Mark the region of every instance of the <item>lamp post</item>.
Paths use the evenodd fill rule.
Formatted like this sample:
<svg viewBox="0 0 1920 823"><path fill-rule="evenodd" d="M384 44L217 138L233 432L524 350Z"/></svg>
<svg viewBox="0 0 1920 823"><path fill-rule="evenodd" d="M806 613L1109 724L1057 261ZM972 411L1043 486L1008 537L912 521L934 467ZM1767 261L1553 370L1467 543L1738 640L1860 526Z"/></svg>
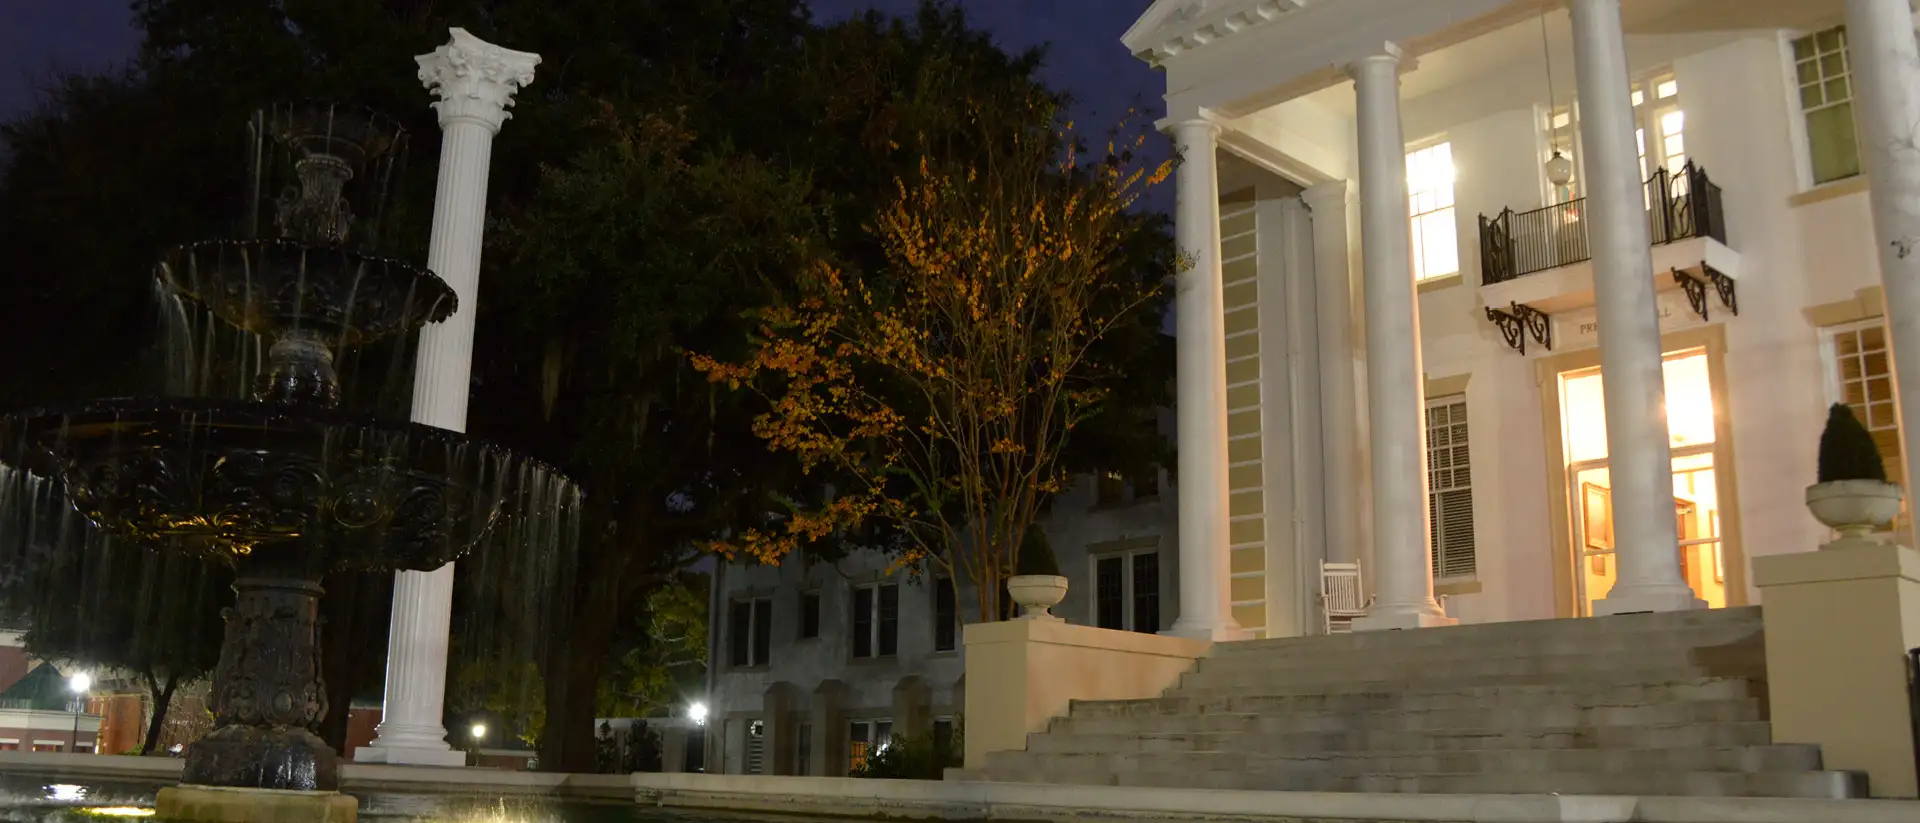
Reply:
<svg viewBox="0 0 1920 823"><path fill-rule="evenodd" d="M77 752L78 742L78 729L81 712L84 707L84 698L91 686L91 676L83 671L71 676L68 681L69 688L75 695L74 701L73 724L69 745L69 752Z"/></svg>

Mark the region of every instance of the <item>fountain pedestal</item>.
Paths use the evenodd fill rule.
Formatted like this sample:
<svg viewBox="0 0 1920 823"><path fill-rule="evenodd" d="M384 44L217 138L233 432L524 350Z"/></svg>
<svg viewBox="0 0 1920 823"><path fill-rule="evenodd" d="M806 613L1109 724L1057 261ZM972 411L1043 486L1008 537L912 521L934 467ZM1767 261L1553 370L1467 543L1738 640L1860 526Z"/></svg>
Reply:
<svg viewBox="0 0 1920 823"><path fill-rule="evenodd" d="M290 576L254 576L256 560L250 557L240 563L241 576L235 583L236 603L225 612L226 630L211 697L216 729L189 748L183 774L185 784L196 785L306 791L334 791L339 786L339 757L313 731L328 709L320 669L317 619L319 599L324 592L316 580Z"/></svg>

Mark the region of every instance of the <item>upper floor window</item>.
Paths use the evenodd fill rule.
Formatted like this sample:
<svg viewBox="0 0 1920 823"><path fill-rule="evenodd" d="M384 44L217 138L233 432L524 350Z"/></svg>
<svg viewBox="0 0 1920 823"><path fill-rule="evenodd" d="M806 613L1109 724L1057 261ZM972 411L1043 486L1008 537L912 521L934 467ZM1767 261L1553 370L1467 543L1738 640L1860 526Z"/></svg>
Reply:
<svg viewBox="0 0 1920 823"><path fill-rule="evenodd" d="M1158 549L1104 555L1095 559L1094 594L1096 625L1101 628L1154 634L1161 629L1159 602L1160 586Z"/></svg>
<svg viewBox="0 0 1920 823"><path fill-rule="evenodd" d="M764 666L770 663L770 645L772 606L771 601L765 597L732 601L728 622L729 642L729 665L734 666Z"/></svg>
<svg viewBox="0 0 1920 823"><path fill-rule="evenodd" d="M1883 318L1865 322L1827 328L1826 338L1829 402L1845 403L1870 432L1885 465L1890 482L1905 486L1904 462L1900 444L1896 381L1891 369L1891 355ZM1892 526L1899 529L1907 519L1903 500L1903 513Z"/></svg>
<svg viewBox="0 0 1920 823"><path fill-rule="evenodd" d="M1430 544L1433 575L1436 579L1470 577L1476 573L1476 556L1472 498L1471 468L1466 399L1463 394L1429 400L1427 408L1427 428L1429 479Z"/></svg>
<svg viewBox="0 0 1920 823"><path fill-rule="evenodd" d="M867 658L891 656L897 654L899 614L899 585L895 583L884 583L854 589L852 600L851 626L853 658Z"/></svg>
<svg viewBox="0 0 1920 823"><path fill-rule="evenodd" d="M799 635L801 639L811 639L818 638L820 633L821 601L821 594L816 591L802 593L800 600L800 609L799 620L800 628Z"/></svg>
<svg viewBox="0 0 1920 823"><path fill-rule="evenodd" d="M1406 156L1412 241L1412 252L1415 280L1422 280L1458 273L1459 259L1454 192L1455 171L1449 142L1441 142L1410 153Z"/></svg>
<svg viewBox="0 0 1920 823"><path fill-rule="evenodd" d="M933 580L934 598L934 651L939 652L953 651L958 647L959 619L955 587L950 578L937 578Z"/></svg>
<svg viewBox="0 0 1920 823"><path fill-rule="evenodd" d="M1861 172L1861 159L1853 113L1850 65L1845 26L1839 26L1794 39L1791 44L1794 75L1803 116L1813 183L1820 184L1857 175Z"/></svg>
<svg viewBox="0 0 1920 823"><path fill-rule="evenodd" d="M1557 154L1571 163L1574 176L1566 184L1556 185L1549 179L1548 205L1555 205L1569 202L1581 196L1579 192L1582 182L1579 178L1579 168L1577 162L1577 132L1571 106L1556 108L1545 115L1544 130L1547 136L1545 156L1541 158L1543 166Z"/></svg>

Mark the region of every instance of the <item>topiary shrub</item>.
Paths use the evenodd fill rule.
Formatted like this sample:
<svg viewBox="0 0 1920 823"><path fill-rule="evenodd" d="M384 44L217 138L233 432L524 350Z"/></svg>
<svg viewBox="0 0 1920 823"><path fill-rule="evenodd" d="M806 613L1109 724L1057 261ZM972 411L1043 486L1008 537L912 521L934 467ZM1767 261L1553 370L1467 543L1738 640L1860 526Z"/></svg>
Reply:
<svg viewBox="0 0 1920 823"><path fill-rule="evenodd" d="M1869 480L1886 483L1887 477L1884 464L1871 434L1858 419L1851 408L1844 404L1836 403L1831 406L1828 419L1820 440L1818 459L1818 483L1825 483L1850 480Z"/></svg>
<svg viewBox="0 0 1920 823"><path fill-rule="evenodd" d="M1036 524L1029 527L1022 542L1016 561L1016 576L1060 576L1058 563L1043 530Z"/></svg>

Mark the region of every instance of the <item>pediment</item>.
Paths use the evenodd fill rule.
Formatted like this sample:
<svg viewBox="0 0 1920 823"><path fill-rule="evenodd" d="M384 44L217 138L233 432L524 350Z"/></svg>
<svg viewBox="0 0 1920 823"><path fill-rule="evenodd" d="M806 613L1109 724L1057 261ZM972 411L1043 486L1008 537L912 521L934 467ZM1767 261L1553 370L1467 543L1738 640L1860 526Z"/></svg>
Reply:
<svg viewBox="0 0 1920 823"><path fill-rule="evenodd" d="M1251 28L1272 22L1287 13L1307 5L1310 0L1157 0L1120 39L1132 53L1144 60L1156 64L1174 55L1195 49Z"/></svg>

